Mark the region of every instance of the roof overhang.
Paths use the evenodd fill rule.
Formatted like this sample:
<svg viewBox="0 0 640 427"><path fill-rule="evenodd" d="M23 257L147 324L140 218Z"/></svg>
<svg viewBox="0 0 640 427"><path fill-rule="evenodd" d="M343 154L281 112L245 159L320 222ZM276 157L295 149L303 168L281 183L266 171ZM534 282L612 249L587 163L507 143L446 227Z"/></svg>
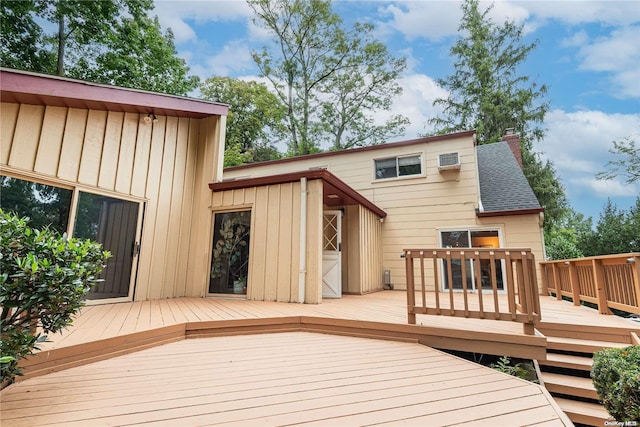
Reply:
<svg viewBox="0 0 640 427"><path fill-rule="evenodd" d="M397 148L434 142L467 137L473 137L474 145L476 144L476 130L468 130L459 132L420 138L395 142L391 142L369 146L352 148L297 156L280 159L259 162L225 168L225 170L233 171L238 170L249 169L263 166L295 162L310 159L316 159L354 153Z"/></svg>
<svg viewBox="0 0 640 427"><path fill-rule="evenodd" d="M152 113L157 115L202 118L217 115L228 115L229 106L223 104L191 98L100 84L48 75L15 70L0 67L0 93L2 102L75 108L145 114Z"/></svg>
<svg viewBox="0 0 640 427"><path fill-rule="evenodd" d="M377 206L341 180L337 177L325 169L316 169L261 177L249 178L240 178L235 180L211 183L209 184L209 188L213 191L222 191L288 183L298 181L303 178L309 180L320 179L323 183L323 201L325 205L333 207L348 205L359 205L363 206L374 213L381 218L386 217L386 212Z"/></svg>
<svg viewBox="0 0 640 427"><path fill-rule="evenodd" d="M510 210L496 211L489 211L481 212L476 209L476 215L478 218L489 217L508 216L523 215L538 214L544 212L544 208L533 208L529 209Z"/></svg>

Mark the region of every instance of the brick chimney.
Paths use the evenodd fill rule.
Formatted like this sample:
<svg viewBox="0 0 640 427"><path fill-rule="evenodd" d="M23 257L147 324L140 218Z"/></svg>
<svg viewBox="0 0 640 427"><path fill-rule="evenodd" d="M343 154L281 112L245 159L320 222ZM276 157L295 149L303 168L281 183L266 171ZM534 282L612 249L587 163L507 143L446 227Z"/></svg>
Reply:
<svg viewBox="0 0 640 427"><path fill-rule="evenodd" d="M501 140L507 142L517 161L522 170L523 167L522 158L522 154L520 142L520 137L518 133L514 133L514 128L507 128Z"/></svg>

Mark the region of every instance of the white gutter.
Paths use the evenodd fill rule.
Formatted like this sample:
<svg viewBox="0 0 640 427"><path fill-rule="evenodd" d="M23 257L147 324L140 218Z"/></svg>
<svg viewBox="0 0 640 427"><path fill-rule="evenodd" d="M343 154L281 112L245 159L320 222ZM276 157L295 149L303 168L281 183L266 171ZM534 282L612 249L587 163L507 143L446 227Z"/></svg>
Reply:
<svg viewBox="0 0 640 427"><path fill-rule="evenodd" d="M478 212L484 212L484 208L482 202L480 185L479 168L477 152L477 145L475 145L475 138L475 134L474 137L474 143L475 147L474 148L475 161L476 173L476 180L478 195Z"/></svg>
<svg viewBox="0 0 640 427"><path fill-rule="evenodd" d="M303 176L300 180L301 188L300 215L300 238L299 261L299 287L298 303L305 303L306 281L306 257L307 235L307 178Z"/></svg>

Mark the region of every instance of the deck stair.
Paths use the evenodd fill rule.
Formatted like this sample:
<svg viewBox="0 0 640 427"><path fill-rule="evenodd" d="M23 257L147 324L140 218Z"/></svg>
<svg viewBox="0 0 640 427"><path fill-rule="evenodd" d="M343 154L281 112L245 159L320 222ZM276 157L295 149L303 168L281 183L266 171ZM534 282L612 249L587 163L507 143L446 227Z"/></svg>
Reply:
<svg viewBox="0 0 640 427"><path fill-rule="evenodd" d="M557 325L552 325L547 328L541 325L537 330L547 337L547 360L538 361L541 371L543 384L552 395L560 407L574 423L583 425L602 426L609 417L607 412L599 402L597 394L590 377L590 372L593 361L593 353L605 348L622 348L630 345L630 332L625 330L604 332L598 328L573 326L573 328L562 328Z"/></svg>

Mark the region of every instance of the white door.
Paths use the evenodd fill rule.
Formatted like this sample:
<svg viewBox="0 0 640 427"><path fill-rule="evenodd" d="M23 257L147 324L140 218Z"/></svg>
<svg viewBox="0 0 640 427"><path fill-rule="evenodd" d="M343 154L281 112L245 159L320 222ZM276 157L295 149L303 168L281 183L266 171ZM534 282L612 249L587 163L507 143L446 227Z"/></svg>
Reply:
<svg viewBox="0 0 640 427"><path fill-rule="evenodd" d="M322 267L323 273L322 277L323 281L323 289L322 294L323 298L340 298L342 293L342 285L341 281L342 277L341 264L341 229L342 211L325 211L323 215L323 260Z"/></svg>

